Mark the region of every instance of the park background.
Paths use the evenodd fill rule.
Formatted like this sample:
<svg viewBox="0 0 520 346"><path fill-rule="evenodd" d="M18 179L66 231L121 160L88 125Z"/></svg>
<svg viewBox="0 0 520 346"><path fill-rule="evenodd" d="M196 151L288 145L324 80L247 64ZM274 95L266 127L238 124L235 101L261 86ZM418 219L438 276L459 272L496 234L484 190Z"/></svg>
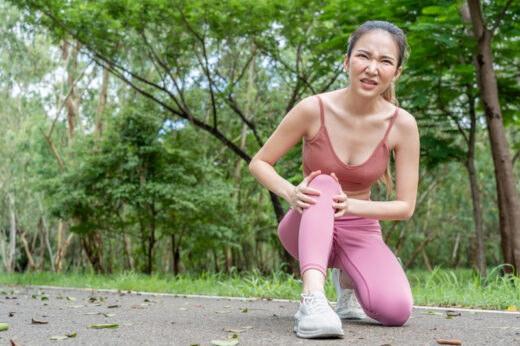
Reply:
<svg viewBox="0 0 520 346"><path fill-rule="evenodd" d="M382 221L384 239L406 269L413 285L420 285L424 296L418 302L503 308L520 305L519 282L512 265L520 263L520 209L518 187L520 171L520 3L516 1L429 1L279 1L224 0L220 1L113 0L91 1L37 0L0 0L0 257L0 281L8 283L115 286L125 288L294 298L298 290L298 265L282 248L277 236L277 223L289 205L260 186L248 171L247 164L290 108L306 96L348 86L342 64L350 32L370 18L391 21L406 31L411 51L396 86L398 104L416 117L421 137L420 185L415 213L409 221ZM277 163L276 170L295 185L302 180L301 142ZM461 291L494 293L481 301L462 301ZM372 200L392 199L381 185L373 186ZM451 295L443 291L450 284L462 289ZM485 74L491 70L496 76L496 96L493 100L493 77ZM487 44L493 63L484 63ZM156 285L136 284L147 280L147 273ZM436 301L427 287L433 287L440 300Z"/></svg>

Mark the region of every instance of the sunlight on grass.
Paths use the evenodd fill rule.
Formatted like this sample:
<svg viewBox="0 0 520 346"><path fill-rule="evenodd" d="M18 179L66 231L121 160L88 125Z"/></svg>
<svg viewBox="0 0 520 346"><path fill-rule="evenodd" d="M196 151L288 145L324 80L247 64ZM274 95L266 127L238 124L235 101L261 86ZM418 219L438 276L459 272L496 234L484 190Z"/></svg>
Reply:
<svg viewBox="0 0 520 346"><path fill-rule="evenodd" d="M89 288L98 288L183 294L190 294L287 299L299 300L302 281L280 271L266 276L257 271L242 273L233 272L229 275L212 273L173 275L149 275L126 272L109 275L98 275L91 273L66 273L60 275L48 272L13 274L0 273L0 282L5 285L44 285ZM505 309L512 306L520 309L520 278L510 275L501 275L499 267L493 268L486 278L481 278L478 272L467 269L448 270L437 267L430 273L423 270L409 270L407 275L411 285L415 305L469 307L487 309ZM328 278L325 289L327 296L331 301L335 301L336 295L332 282Z"/></svg>

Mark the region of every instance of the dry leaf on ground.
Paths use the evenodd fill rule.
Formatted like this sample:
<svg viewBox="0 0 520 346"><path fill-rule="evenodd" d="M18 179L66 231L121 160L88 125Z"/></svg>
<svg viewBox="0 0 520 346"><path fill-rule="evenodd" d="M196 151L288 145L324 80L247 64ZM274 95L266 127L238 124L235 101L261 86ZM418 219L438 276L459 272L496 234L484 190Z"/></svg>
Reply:
<svg viewBox="0 0 520 346"><path fill-rule="evenodd" d="M449 339L451 340L443 339L437 339L437 343L439 344L448 345L462 345L462 342L460 340L456 339Z"/></svg>
<svg viewBox="0 0 520 346"><path fill-rule="evenodd" d="M33 317L32 322L32 324L48 324L48 321L43 321L35 320Z"/></svg>

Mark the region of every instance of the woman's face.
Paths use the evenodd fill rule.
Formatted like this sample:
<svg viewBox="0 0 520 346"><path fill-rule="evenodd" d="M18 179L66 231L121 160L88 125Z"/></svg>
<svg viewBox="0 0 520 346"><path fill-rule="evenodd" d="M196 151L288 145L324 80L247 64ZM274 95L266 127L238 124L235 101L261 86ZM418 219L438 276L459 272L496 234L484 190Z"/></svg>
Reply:
<svg viewBox="0 0 520 346"><path fill-rule="evenodd" d="M399 77L402 67L397 68L398 60L398 47L391 34L383 30L375 30L364 34L359 38L352 49L350 59L345 55L344 67L349 74L350 84L350 88L357 93L368 97L381 95L390 85L394 81Z"/></svg>

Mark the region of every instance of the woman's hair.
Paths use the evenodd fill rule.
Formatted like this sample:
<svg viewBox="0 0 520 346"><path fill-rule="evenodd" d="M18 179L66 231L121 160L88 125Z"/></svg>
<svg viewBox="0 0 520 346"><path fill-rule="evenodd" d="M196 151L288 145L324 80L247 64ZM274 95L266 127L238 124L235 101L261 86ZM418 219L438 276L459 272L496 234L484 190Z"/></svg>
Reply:
<svg viewBox="0 0 520 346"><path fill-rule="evenodd" d="M350 35L347 50L347 57L350 59L353 48L360 37L369 32L380 30L388 32L392 37L397 45L398 49L398 60L396 70L400 67L407 58L409 54L409 47L404 32L392 23L385 21L367 21L360 26ZM395 95L393 83L380 95L387 101L399 105L398 101ZM391 193L393 186L389 167L389 165L381 179L386 186L387 196Z"/></svg>

